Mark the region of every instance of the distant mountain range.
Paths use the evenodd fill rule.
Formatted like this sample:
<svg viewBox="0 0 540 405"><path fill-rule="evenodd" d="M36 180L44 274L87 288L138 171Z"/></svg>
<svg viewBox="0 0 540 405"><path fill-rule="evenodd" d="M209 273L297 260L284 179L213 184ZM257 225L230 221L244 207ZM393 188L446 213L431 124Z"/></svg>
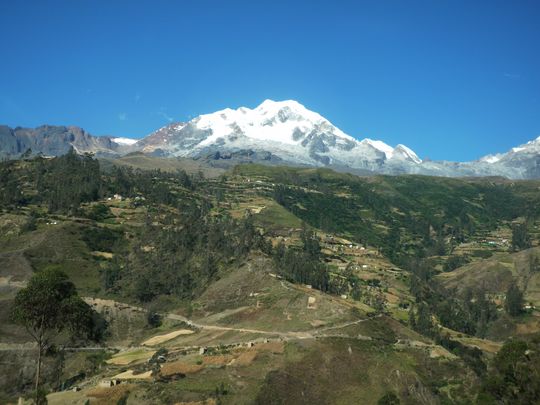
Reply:
<svg viewBox="0 0 540 405"><path fill-rule="evenodd" d="M361 174L420 174L440 176L502 176L515 179L540 178L540 137L505 153L490 155L472 162L423 161L409 148L404 145L390 146L381 141L368 139L358 140L346 134L320 115L291 100L278 102L267 100L255 108L227 109L199 116L188 122L170 124L139 140L104 136L93 136L78 127L51 126L45 125L34 129L0 126L0 157L16 158L29 149L34 153L54 156L66 153L72 145L79 153L89 152L104 157L120 156L133 152L137 152L166 157L188 157L232 164L237 161L254 161L272 164L285 164L315 166L325 166Z"/></svg>

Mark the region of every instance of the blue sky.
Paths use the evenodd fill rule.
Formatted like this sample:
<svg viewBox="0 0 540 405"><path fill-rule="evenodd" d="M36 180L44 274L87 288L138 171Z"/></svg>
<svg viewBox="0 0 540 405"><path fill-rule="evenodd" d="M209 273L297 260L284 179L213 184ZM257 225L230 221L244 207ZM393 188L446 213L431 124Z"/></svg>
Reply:
<svg viewBox="0 0 540 405"><path fill-rule="evenodd" d="M423 158L465 160L500 151L540 136L540 1L338 1L237 1L233 0L123 1L119 0L19 1L0 0L0 124L34 127L43 124L78 125L97 135L141 137L173 120L179 121L227 107L254 107L267 98L276 100L293 99L320 113L353 137L380 139L392 145L407 144Z"/></svg>

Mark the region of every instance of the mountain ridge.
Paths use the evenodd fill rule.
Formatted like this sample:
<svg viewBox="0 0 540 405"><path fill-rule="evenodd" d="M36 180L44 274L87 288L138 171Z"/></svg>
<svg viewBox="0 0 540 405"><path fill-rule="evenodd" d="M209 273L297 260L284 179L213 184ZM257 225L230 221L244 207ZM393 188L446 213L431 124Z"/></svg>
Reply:
<svg viewBox="0 0 540 405"><path fill-rule="evenodd" d="M359 140L345 133L317 112L313 112L294 100L276 101L267 99L255 108L240 107L236 109L228 108L199 116L187 122L175 122L162 127L141 139L91 135L81 128L72 126L41 126L34 129L0 126L0 157L18 157L30 148L35 153L54 155L66 153L72 145L79 153L91 152L99 156L114 157L137 151L163 157L222 159L226 156L233 164L237 155L248 156L247 160L306 166L326 166L347 171L377 174L417 174L452 177L475 176L501 176L515 179L540 178L540 137L505 153L495 153L471 162L457 162L422 160L410 147L400 144L393 147L382 141L368 138Z"/></svg>

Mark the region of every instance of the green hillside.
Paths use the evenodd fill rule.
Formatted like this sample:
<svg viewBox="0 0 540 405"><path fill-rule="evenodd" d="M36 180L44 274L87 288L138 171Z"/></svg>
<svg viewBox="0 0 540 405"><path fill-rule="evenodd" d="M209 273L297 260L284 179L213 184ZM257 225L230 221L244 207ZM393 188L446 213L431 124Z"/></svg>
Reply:
<svg viewBox="0 0 540 405"><path fill-rule="evenodd" d="M533 347L540 328L539 252L540 181L509 182L503 179L451 179L416 176L360 177L328 170L244 164L225 172L192 162L134 155L102 162L73 153L56 158L0 162L0 323L1 367L17 367L19 374L0 372L0 402L16 401L19 396L31 395L35 353L30 335L9 319L14 297L35 273L55 269L67 274L81 295L108 322L103 343L71 342L59 335L44 362L44 378L50 404L73 403L149 403L265 404L290 403L371 403L398 398L401 403L507 403L512 388L494 390L493 377L502 388L526 383L504 378L500 352L523 349L504 342L513 337ZM507 294L524 295L510 309ZM120 380L120 384L105 388L101 381ZM525 361L521 366L536 370L537 365Z"/></svg>

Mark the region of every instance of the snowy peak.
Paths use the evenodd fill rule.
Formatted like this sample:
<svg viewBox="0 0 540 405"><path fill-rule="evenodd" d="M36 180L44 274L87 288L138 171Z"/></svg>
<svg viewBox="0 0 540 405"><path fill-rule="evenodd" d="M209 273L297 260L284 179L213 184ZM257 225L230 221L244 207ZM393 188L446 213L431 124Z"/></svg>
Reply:
<svg viewBox="0 0 540 405"><path fill-rule="evenodd" d="M506 153L492 154L483 157L478 160L481 162L492 164L510 162L523 159L531 156L535 156L540 154L540 137L537 138L526 143L512 148Z"/></svg>
<svg viewBox="0 0 540 405"><path fill-rule="evenodd" d="M359 140L343 132L320 114L310 110L295 100L276 101L267 99L255 108L241 107L237 109L226 108L213 113L200 115L187 123L169 125L160 129L138 143L144 151L169 156L205 156L218 152L231 152L249 150L269 153L284 161L296 164L317 165L333 165L358 168L371 171L378 170L388 161L395 167L405 164L420 165L421 161L413 151L401 144L394 148L381 141L369 139Z"/></svg>
<svg viewBox="0 0 540 405"><path fill-rule="evenodd" d="M299 103L293 100L281 101L266 100L257 107L253 109L241 107L236 110L228 108L214 113L201 115L192 121L198 129L211 131L212 135L202 145L208 145L232 135L241 135L252 139L294 145L302 141L300 134L306 134L316 130L328 132L352 142L355 139L345 134L320 115L309 110Z"/></svg>
<svg viewBox="0 0 540 405"><path fill-rule="evenodd" d="M268 119L273 119L277 117L282 123L288 120L303 122L309 122L312 124L329 123L327 120L317 113L309 110L301 104L294 100L278 101L268 99L255 108L256 112Z"/></svg>
<svg viewBox="0 0 540 405"><path fill-rule="evenodd" d="M393 152L394 152L394 148L381 141L377 140L374 140L367 138L359 142L362 144L367 145L385 154L386 158L388 159L392 158Z"/></svg>
<svg viewBox="0 0 540 405"><path fill-rule="evenodd" d="M383 153L387 159L402 160L406 160L419 164L423 161L416 155L416 153L409 148L404 145L399 144L394 148L381 141L367 138L359 142L362 144L367 145Z"/></svg>
<svg viewBox="0 0 540 405"><path fill-rule="evenodd" d="M394 150L393 149L392 157L406 160L410 160L418 164L422 163L422 160L418 157L416 153L406 146L401 144L398 144Z"/></svg>

